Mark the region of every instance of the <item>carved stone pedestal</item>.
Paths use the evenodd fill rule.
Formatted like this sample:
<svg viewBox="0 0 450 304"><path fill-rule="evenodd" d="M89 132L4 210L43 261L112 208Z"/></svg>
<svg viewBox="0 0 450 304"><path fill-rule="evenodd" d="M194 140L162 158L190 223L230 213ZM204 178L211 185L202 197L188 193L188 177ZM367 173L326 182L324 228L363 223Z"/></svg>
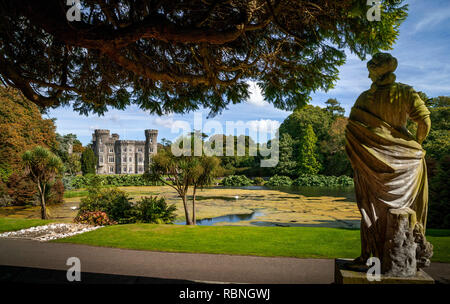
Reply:
<svg viewBox="0 0 450 304"><path fill-rule="evenodd" d="M415 276L418 268L429 266L429 259L432 255L432 245L426 239L423 233L423 227L417 223L416 212L409 208L403 208L401 209L390 209L387 215L387 221L386 234L383 255L381 259L381 266L383 275L398 277L406 277Z"/></svg>
<svg viewBox="0 0 450 304"><path fill-rule="evenodd" d="M382 274L379 281L374 280L370 281L367 277L367 272L362 269L360 271L354 270L350 270L348 266L353 261L349 259L335 259L335 284L434 284L435 280L422 270L418 270L415 276L405 277L399 277L384 275Z"/></svg>

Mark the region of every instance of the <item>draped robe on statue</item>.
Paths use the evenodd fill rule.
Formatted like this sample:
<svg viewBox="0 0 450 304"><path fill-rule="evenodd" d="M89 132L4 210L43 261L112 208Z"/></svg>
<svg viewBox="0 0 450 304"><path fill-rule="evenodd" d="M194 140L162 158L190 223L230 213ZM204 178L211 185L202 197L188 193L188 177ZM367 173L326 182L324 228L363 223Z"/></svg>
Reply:
<svg viewBox="0 0 450 304"><path fill-rule="evenodd" d="M385 242L386 218L389 209L409 207L416 212L417 220L425 230L427 213L428 195L428 189L425 158L425 152L413 136L407 131L406 126L408 117L416 122L426 119L430 114L424 103L416 92L409 86L399 83L395 83L395 75L391 73L392 76L373 84L371 89L361 94L352 108L346 132L346 150L354 171L355 190L357 203L362 216L361 229L362 259L366 259L372 255L381 258Z"/></svg>

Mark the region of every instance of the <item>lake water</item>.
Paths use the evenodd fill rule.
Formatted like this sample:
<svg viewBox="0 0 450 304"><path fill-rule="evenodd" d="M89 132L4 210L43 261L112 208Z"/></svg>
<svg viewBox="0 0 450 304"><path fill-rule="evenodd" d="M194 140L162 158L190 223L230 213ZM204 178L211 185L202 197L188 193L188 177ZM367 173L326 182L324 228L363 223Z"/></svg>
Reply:
<svg viewBox="0 0 450 304"><path fill-rule="evenodd" d="M211 218L207 218L195 221L197 225L202 225L209 226L213 225L217 223L225 222L232 223L251 220L264 215L263 211L256 210L255 211L249 214L233 214L216 217ZM176 222L175 224L181 225L185 225L185 221L181 221L183 222Z"/></svg>

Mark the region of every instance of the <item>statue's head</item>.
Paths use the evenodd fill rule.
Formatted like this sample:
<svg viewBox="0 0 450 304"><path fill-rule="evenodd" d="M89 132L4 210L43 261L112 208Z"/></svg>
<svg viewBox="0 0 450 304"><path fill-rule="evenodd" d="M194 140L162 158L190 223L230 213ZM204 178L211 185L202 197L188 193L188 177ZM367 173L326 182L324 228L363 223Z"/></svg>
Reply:
<svg viewBox="0 0 450 304"><path fill-rule="evenodd" d="M369 78L371 78L373 82L375 82L380 79L385 78L388 74L393 73L396 69L398 64L397 59L388 53L377 53L373 55L371 60L367 63L367 67L369 71Z"/></svg>

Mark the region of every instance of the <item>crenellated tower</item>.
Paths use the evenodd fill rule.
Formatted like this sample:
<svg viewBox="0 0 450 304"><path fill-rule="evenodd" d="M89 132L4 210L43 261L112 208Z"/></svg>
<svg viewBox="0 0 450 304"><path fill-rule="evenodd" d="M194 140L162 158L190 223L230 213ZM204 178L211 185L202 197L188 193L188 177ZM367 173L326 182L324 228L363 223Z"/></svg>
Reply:
<svg viewBox="0 0 450 304"><path fill-rule="evenodd" d="M145 144L145 150L144 154L145 156L144 165L144 169L146 172L149 168L149 167L151 160L152 155L157 153L157 142L158 130L151 129L147 129L146 131L145 129L145 139L146 137Z"/></svg>

